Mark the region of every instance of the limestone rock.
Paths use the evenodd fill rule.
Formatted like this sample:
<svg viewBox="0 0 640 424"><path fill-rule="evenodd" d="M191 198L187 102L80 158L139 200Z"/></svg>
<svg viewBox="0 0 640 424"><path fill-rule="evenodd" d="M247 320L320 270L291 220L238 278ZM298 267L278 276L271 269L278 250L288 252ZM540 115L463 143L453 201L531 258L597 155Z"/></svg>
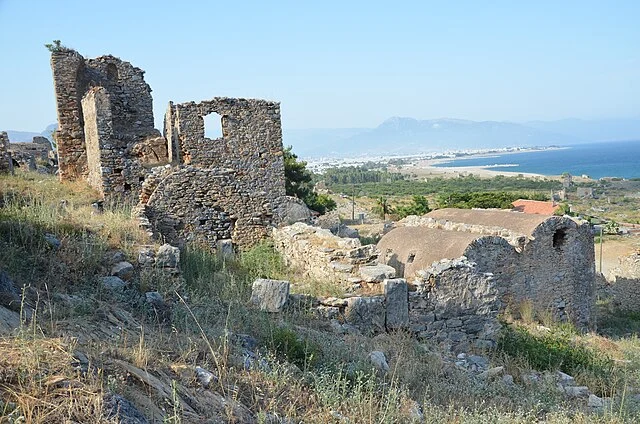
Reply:
<svg viewBox="0 0 640 424"><path fill-rule="evenodd" d="M384 374L386 374L390 369L385 356L383 352L379 351L373 351L369 353L368 358L371 363L375 369Z"/></svg>
<svg viewBox="0 0 640 424"><path fill-rule="evenodd" d="M113 419L117 422L123 424L146 424L149 422L142 413L129 401L120 395L114 394L110 394L105 397L103 406L106 418Z"/></svg>
<svg viewBox="0 0 640 424"><path fill-rule="evenodd" d="M217 381L217 379L214 374L207 370L196 365L195 369L196 377L200 383L204 388L209 388L210 385L212 381Z"/></svg>
<svg viewBox="0 0 640 424"><path fill-rule="evenodd" d="M111 291L115 292L119 292L123 291L126 286L126 282L125 282L120 278L116 276L101 277L101 282L104 288Z"/></svg>
<svg viewBox="0 0 640 424"><path fill-rule="evenodd" d="M596 408L601 408L605 406L605 403L603 399L593 394L590 394L588 398L587 404L589 407Z"/></svg>
<svg viewBox="0 0 640 424"><path fill-rule="evenodd" d="M155 262L158 267L169 268L175 268L179 265L180 261L180 249L169 244L163 244L158 250L156 254Z"/></svg>
<svg viewBox="0 0 640 424"><path fill-rule="evenodd" d="M290 283L287 281L264 279L258 279L253 282L252 289L251 302L263 311L272 312L281 312L287 302L289 295Z"/></svg>
<svg viewBox="0 0 640 424"><path fill-rule="evenodd" d="M585 398L589 396L590 394L589 388L585 386L568 386L563 388L568 397L573 398Z"/></svg>
<svg viewBox="0 0 640 424"><path fill-rule="evenodd" d="M21 298L13 283L8 274L4 271L0 271L0 306L3 306L15 311L19 311L21 302Z"/></svg>
<svg viewBox="0 0 640 424"><path fill-rule="evenodd" d="M361 266L359 270L363 281L368 282L381 282L387 279L391 279L395 277L396 273L395 269L390 266L382 264L377 264L379 265Z"/></svg>
<svg viewBox="0 0 640 424"><path fill-rule="evenodd" d="M111 270L111 275L118 277L126 281L132 277L134 272L134 268L132 264L126 261L122 261L114 265Z"/></svg>
<svg viewBox="0 0 640 424"><path fill-rule="evenodd" d="M10 334L20 326L20 317L18 313L10 310L0 305L0 336L6 335Z"/></svg>
<svg viewBox="0 0 640 424"><path fill-rule="evenodd" d="M385 310L382 297L352 297L347 300L347 306L345 309L345 322L355 327L365 334L371 334L380 333L385 331Z"/></svg>
<svg viewBox="0 0 640 424"><path fill-rule="evenodd" d="M140 250L138 254L138 262L141 266L146 267L151 267L155 265L155 252L153 248L147 247Z"/></svg>
<svg viewBox="0 0 640 424"><path fill-rule="evenodd" d="M405 279L391 279L389 280L385 280L384 286L386 310L386 328L389 330L405 328L409 325L408 287Z"/></svg>
<svg viewBox="0 0 640 424"><path fill-rule="evenodd" d="M284 196L281 201L276 211L281 223L284 225L290 225L296 223L296 222L309 223L312 215L310 210L303 201L295 197L289 196Z"/></svg>
<svg viewBox="0 0 640 424"><path fill-rule="evenodd" d="M235 255L234 247L231 239L223 239L216 242L216 250L219 256L220 256L224 259L231 258Z"/></svg>

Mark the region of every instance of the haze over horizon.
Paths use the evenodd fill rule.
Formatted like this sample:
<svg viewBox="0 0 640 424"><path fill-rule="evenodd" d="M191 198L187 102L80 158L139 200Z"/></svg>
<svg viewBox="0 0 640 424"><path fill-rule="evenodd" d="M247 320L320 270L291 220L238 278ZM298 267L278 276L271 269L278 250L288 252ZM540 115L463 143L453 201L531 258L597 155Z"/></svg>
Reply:
<svg viewBox="0 0 640 424"><path fill-rule="evenodd" d="M113 54L147 71L145 77L153 90L156 126L160 128L167 101L198 101L217 96L264 98L281 102L283 125L285 129L307 128L373 128L394 115L420 119L447 118L517 122L566 119L640 118L640 28L635 20L640 14L640 3L622 0L613 6L597 2L538 2L528 5L499 2L489 6L468 1L445 5L431 2L403 2L392 4L372 2L323 2L319 4L245 2L241 4L197 2L185 4L162 0L133 2L114 0L98 8L81 1L38 1L0 0L0 51L5 66L0 67L3 101L0 107L0 129L40 131L56 120L49 55L43 45L55 39L89 57Z"/></svg>

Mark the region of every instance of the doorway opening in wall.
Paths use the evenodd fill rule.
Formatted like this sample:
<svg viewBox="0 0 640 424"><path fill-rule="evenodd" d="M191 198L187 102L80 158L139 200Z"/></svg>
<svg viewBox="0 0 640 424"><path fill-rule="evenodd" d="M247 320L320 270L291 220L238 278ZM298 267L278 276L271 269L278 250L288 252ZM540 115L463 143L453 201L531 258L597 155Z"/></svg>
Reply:
<svg viewBox="0 0 640 424"><path fill-rule="evenodd" d="M203 117L205 133L205 137L211 139L218 139L223 137L222 127L222 123L223 117L217 113L213 112Z"/></svg>
<svg viewBox="0 0 640 424"><path fill-rule="evenodd" d="M563 229L560 229L556 230L553 236L553 247L555 248L559 248L563 246L566 240L566 231Z"/></svg>

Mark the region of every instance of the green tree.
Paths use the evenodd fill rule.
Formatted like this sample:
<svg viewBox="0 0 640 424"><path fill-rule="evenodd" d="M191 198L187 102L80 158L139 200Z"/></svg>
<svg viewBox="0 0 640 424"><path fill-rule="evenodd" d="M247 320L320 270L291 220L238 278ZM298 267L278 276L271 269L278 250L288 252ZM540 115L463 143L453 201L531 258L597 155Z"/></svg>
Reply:
<svg viewBox="0 0 640 424"><path fill-rule="evenodd" d="M403 218L410 215L423 215L431 211L429 207L427 197L420 195L413 195L411 204L404 206L399 206L394 209L399 219Z"/></svg>
<svg viewBox="0 0 640 424"><path fill-rule="evenodd" d="M292 151L292 146L288 146L284 150L285 186L287 195L296 197L302 200L309 208L322 214L335 209L337 205L333 199L325 194L318 194L313 191L312 181L313 175L306 167L307 163L304 161L299 161L297 156Z"/></svg>
<svg viewBox="0 0 640 424"><path fill-rule="evenodd" d="M373 212L379 215L384 220L386 220L386 215L392 213L392 209L386 198L387 197L382 197L382 196L377 199L376 200L377 205L372 208Z"/></svg>
<svg viewBox="0 0 640 424"><path fill-rule="evenodd" d="M52 43L48 43L44 45L50 52L63 52L70 51L71 49L63 45L62 45L60 40L53 40L53 42Z"/></svg>

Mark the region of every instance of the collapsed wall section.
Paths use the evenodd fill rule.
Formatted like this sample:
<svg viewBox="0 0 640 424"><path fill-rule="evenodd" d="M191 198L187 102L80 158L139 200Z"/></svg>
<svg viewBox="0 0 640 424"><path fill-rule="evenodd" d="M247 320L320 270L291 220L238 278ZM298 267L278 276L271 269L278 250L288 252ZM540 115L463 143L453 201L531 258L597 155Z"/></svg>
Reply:
<svg viewBox="0 0 640 424"><path fill-rule="evenodd" d="M167 163L167 144L154 127L151 89L144 79L144 71L111 55L103 56L93 59L86 59L73 50L65 49L53 52L51 57L58 118L58 128L55 136L58 148L60 180L74 180L80 178L88 178L96 185L102 180L105 184L99 188L103 195L137 193L147 173L145 167ZM102 122L110 121L109 136L101 134L100 151L105 163L101 171L97 172L97 165L101 161L96 157L95 120ZM87 158L87 126L85 109L92 111L90 127L93 146L94 158ZM89 103L95 101L97 88L102 90L98 97L108 99L107 104L100 100L101 107L90 107ZM117 164L109 163L109 156ZM83 103L88 94L91 98ZM98 173L102 174L101 178L96 177Z"/></svg>

